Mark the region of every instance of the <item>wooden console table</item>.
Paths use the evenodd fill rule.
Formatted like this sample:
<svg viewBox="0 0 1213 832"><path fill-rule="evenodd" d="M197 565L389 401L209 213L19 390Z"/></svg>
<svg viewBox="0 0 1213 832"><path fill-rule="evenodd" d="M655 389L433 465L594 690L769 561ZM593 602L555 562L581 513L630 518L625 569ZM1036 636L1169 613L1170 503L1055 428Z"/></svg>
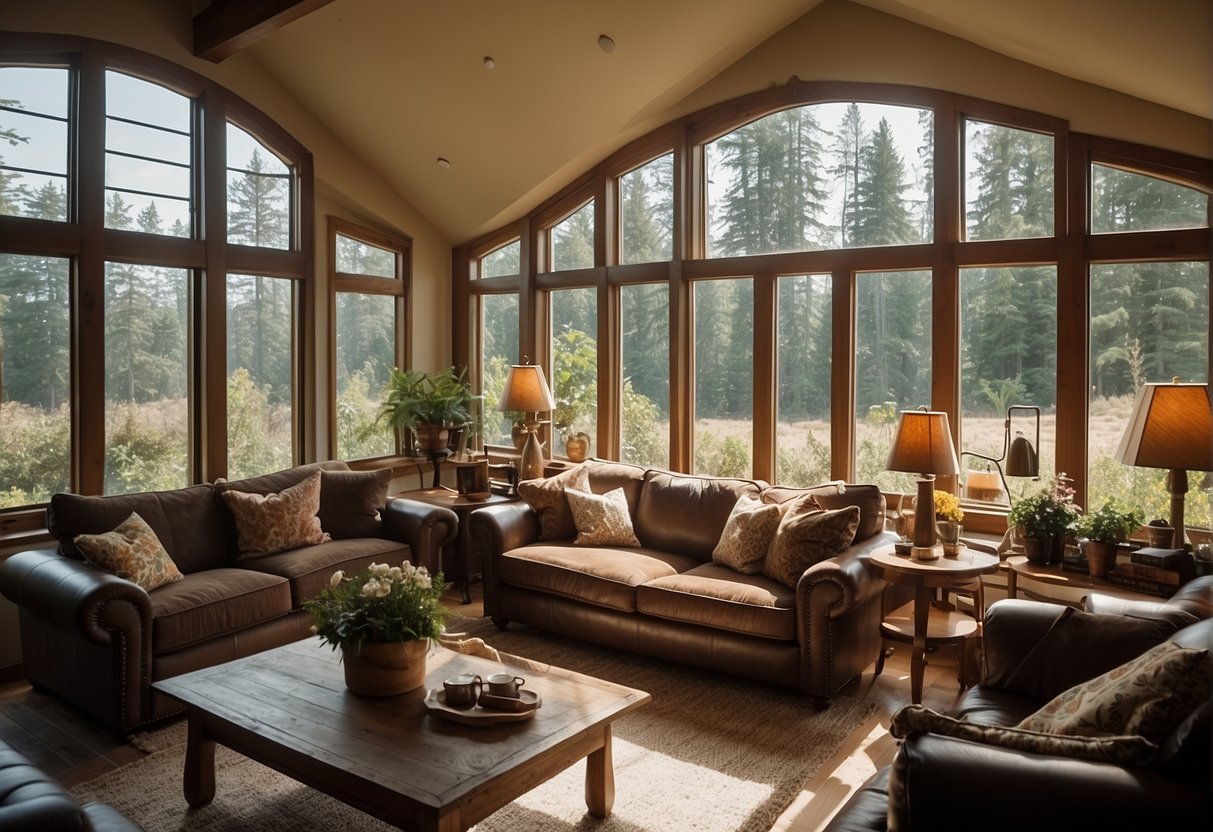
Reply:
<svg viewBox="0 0 1213 832"><path fill-rule="evenodd" d="M1059 564L1047 565L1032 563L1024 555L1009 557L1000 564L1000 569L1006 573L1007 581L1007 598L1016 598L1019 590L1019 580L1025 580L1081 592L1092 590L1122 598L1159 602L1165 599L1137 591L1131 588L1079 572L1064 570ZM1081 601L1076 603L1057 599L1051 599L1074 606L1081 606Z"/></svg>

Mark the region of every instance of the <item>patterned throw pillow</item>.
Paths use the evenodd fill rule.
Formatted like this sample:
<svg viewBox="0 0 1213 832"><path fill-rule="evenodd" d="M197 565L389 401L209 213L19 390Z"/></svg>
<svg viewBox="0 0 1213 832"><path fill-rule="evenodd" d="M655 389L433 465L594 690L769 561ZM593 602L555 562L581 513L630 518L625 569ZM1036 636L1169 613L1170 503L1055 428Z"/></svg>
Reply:
<svg viewBox="0 0 1213 832"><path fill-rule="evenodd" d="M130 516L112 531L101 534L81 534L74 537L73 542L91 563L101 569L137 584L147 592L162 585L180 580L184 577L166 551L153 530L137 513L132 512Z"/></svg>
<svg viewBox="0 0 1213 832"><path fill-rule="evenodd" d="M276 494L262 495L231 490L223 491L221 495L235 517L241 559L262 556L302 546L318 544L329 540L330 536L323 531L317 514L320 501L321 475L319 471L295 485Z"/></svg>
<svg viewBox="0 0 1213 832"><path fill-rule="evenodd" d="M1143 766L1149 764L1157 752L1157 746L1140 736L1123 736L1089 737L1063 736L1015 728L977 724L949 717L919 705L910 705L902 708L892 717L890 733L901 740L913 733L932 733L1004 748L1091 761L1102 761L1124 766Z"/></svg>
<svg viewBox="0 0 1213 832"><path fill-rule="evenodd" d="M565 491L590 492L588 468L584 463L558 475L544 479L525 480L518 484L519 496L537 513L540 526L539 540L550 540L572 538L577 532Z"/></svg>
<svg viewBox="0 0 1213 832"><path fill-rule="evenodd" d="M734 506L719 540L712 553L713 562L726 566L742 574L760 574L772 539L782 517L781 507L777 505L765 505L758 499L742 495Z"/></svg>
<svg viewBox="0 0 1213 832"><path fill-rule="evenodd" d="M787 507L772 539L770 549L762 567L761 573L794 589L807 568L844 550L853 542L860 519L860 510L857 505L831 511L817 509L811 495L806 495Z"/></svg>
<svg viewBox="0 0 1213 832"><path fill-rule="evenodd" d="M1019 723L1018 728L1045 733L1088 736L1138 735L1157 745L1165 741L1178 725L1210 697L1209 651L1182 647L1165 641L1117 668L1062 693Z"/></svg>
<svg viewBox="0 0 1213 832"><path fill-rule="evenodd" d="M640 543L634 532L625 494L622 488L616 488L602 495L569 490L567 497L577 530L576 545L589 545L639 547Z"/></svg>

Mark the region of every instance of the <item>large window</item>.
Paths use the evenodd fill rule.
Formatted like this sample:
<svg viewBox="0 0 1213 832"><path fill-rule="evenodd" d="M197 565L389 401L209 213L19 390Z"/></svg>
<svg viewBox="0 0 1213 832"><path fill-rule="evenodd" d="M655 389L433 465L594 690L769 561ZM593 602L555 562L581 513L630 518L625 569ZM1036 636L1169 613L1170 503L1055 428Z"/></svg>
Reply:
<svg viewBox="0 0 1213 832"><path fill-rule="evenodd" d="M518 363L518 294L491 294L480 297L480 323L481 345L480 355L483 427L483 439L486 444L510 444L513 421L524 418L522 414L509 414L497 410L510 365Z"/></svg>
<svg viewBox="0 0 1213 832"><path fill-rule="evenodd" d="M556 405L551 419L560 439L582 432L588 435L590 442L590 455L594 454L597 444L598 401L597 378L598 347L597 342L597 291L591 287L555 291L551 293L551 316L552 392Z"/></svg>
<svg viewBox="0 0 1213 832"><path fill-rule="evenodd" d="M1052 236L1054 212L1053 168L1054 162L1054 141L1052 136L969 120L966 124L966 168L965 197L967 240L1007 239Z"/></svg>
<svg viewBox="0 0 1213 832"><path fill-rule="evenodd" d="M748 477L752 470L753 412L753 281L750 277L697 282L694 287L695 398L694 473L718 476Z"/></svg>
<svg viewBox="0 0 1213 832"><path fill-rule="evenodd" d="M780 277L778 288L776 481L782 484L801 486L815 485L830 479L831 461L830 438L832 351L832 283L830 275L799 275Z"/></svg>
<svg viewBox="0 0 1213 832"><path fill-rule="evenodd" d="M620 200L620 263L625 264L669 260L672 254L673 194L673 154L667 154L619 178Z"/></svg>
<svg viewBox="0 0 1213 832"><path fill-rule="evenodd" d="M550 272L594 267L594 241L595 203L591 201L549 229Z"/></svg>
<svg viewBox="0 0 1213 832"><path fill-rule="evenodd" d="M620 460L636 464L663 468L669 465L669 349L668 326L669 307L668 288L665 284L642 284L621 286L621 349L622 383L620 392L621 412Z"/></svg>
<svg viewBox="0 0 1213 832"><path fill-rule="evenodd" d="M0 65L0 508L42 504L56 491L117 494L266 472L294 464L300 457L302 329L297 310L312 279L310 217L301 216L297 206L310 203L311 161L307 151L269 119L211 81L149 54L79 37L68 53L61 37L8 33ZM7 528L35 529L44 518L31 510L6 519ZM219 223L219 233L205 234L206 220ZM214 140L226 147L226 156L212 152ZM207 124L228 125L207 133Z"/></svg>

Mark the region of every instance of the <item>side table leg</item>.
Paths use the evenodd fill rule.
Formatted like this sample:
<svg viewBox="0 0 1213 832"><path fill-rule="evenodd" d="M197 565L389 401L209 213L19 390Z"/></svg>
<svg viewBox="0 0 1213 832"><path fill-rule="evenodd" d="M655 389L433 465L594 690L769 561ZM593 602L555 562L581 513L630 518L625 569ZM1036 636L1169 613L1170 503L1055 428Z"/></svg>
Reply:
<svg viewBox="0 0 1213 832"><path fill-rule="evenodd" d="M611 727L609 723L603 727L603 746L587 756L585 791L585 797L587 806L591 815L602 820L610 816L615 795L611 739Z"/></svg>
<svg viewBox="0 0 1213 832"><path fill-rule="evenodd" d="M188 722L188 734L183 783L183 793L188 805L192 807L198 807L211 802L215 793L215 742L207 736L204 727L191 716Z"/></svg>
<svg viewBox="0 0 1213 832"><path fill-rule="evenodd" d="M930 609L934 592L932 588L921 585L916 586L914 608L914 639L911 660L911 703L921 704L924 678L926 643Z"/></svg>

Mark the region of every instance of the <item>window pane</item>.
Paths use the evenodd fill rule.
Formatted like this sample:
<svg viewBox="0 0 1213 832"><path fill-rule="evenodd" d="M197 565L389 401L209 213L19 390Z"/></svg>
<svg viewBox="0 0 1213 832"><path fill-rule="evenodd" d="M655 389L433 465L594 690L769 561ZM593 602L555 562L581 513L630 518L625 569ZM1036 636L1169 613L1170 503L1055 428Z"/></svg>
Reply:
<svg viewBox="0 0 1213 832"><path fill-rule="evenodd" d="M514 241L499 248L481 257L481 278L520 274L520 241Z"/></svg>
<svg viewBox="0 0 1213 832"><path fill-rule="evenodd" d="M273 153L249 134L233 124L227 123L227 155L228 243L284 249L289 248L291 240L291 203L290 170Z"/></svg>
<svg viewBox="0 0 1213 832"><path fill-rule="evenodd" d="M900 411L931 404L931 273L927 271L885 273L862 273L857 275L856 378L856 469L859 482L874 482L887 490L915 493L915 475L884 470Z"/></svg>
<svg viewBox="0 0 1213 832"><path fill-rule="evenodd" d="M623 383L621 394L621 460L640 465L666 468L669 464L669 287L664 284L620 286L622 312L621 317L621 356Z"/></svg>
<svg viewBox="0 0 1213 832"><path fill-rule="evenodd" d="M1012 405L1041 407L1041 448L1037 448L1041 479L1048 480L1055 473L1057 338L1056 329L1057 269L1051 267L971 268L961 270L961 446L956 450L978 453L998 460L1006 446L1005 420ZM1004 504L1009 503L994 465L968 454L959 454L966 499ZM1011 440L1020 432L1035 444L1035 422L1030 412L1016 410L1012 415ZM1024 479L1006 478L1014 499L1039 488L1039 484Z"/></svg>
<svg viewBox="0 0 1213 832"><path fill-rule="evenodd" d="M1109 498L1143 510L1150 519L1171 517L1164 470L1124 466L1115 456L1130 417L1135 395L1143 384L1169 382L1175 375L1185 382L1208 382L1209 270L1207 262L1187 263L1182 262L1091 265L1090 374L1091 393L1088 428L1088 505L1096 508ZM1193 473L1185 503L1185 521L1187 526L1213 528L1213 493L1208 479Z"/></svg>
<svg viewBox="0 0 1213 832"><path fill-rule="evenodd" d="M624 264L651 262L671 260L672 254L673 200L673 154L667 154L620 177L620 262Z"/></svg>
<svg viewBox="0 0 1213 832"><path fill-rule="evenodd" d="M337 456L344 460L365 458L395 453L395 441L389 429L376 421L390 369L396 365L395 337L397 329L396 298L390 295L337 292L335 296Z"/></svg>
<svg viewBox="0 0 1213 832"><path fill-rule="evenodd" d="M63 221L68 219L67 187L68 135L68 100L69 70L56 68L0 66L0 214Z"/></svg>
<svg viewBox="0 0 1213 832"><path fill-rule="evenodd" d="M551 271L558 271L582 268L590 268L594 266L594 238L595 202L591 201L552 228L550 234L552 255L551 260L552 264Z"/></svg>
<svg viewBox="0 0 1213 832"><path fill-rule="evenodd" d="M966 121L966 168L965 199L968 240L1010 239L1052 236L1054 227L1054 136L974 121Z"/></svg>
<svg viewBox="0 0 1213 832"><path fill-rule="evenodd" d="M392 278L396 278L396 252L371 245L337 233L336 238L336 248L337 270L344 273Z"/></svg>
<svg viewBox="0 0 1213 832"><path fill-rule="evenodd" d="M593 456L596 450L597 402L597 290L590 287L555 291L551 292L551 313L553 372L552 392L557 407L551 417L559 442L555 447L556 453L563 453L563 438L582 431L589 436L589 455Z"/></svg>
<svg viewBox="0 0 1213 832"><path fill-rule="evenodd" d="M1093 233L1103 233L1207 227L1209 196L1198 190L1181 186L1154 177L1100 165L1091 165L1091 228Z"/></svg>
<svg viewBox="0 0 1213 832"><path fill-rule="evenodd" d="M192 236L192 187L190 99L156 84L113 71L106 71L106 152L105 157L106 227L177 236Z"/></svg>
<svg viewBox="0 0 1213 832"><path fill-rule="evenodd" d="M929 242L933 234L933 113L915 108L861 103L809 105L768 115L705 146L708 216L708 257L747 255L792 251Z"/></svg>
<svg viewBox="0 0 1213 832"><path fill-rule="evenodd" d="M792 486L816 485L831 479L831 444L830 428L832 345L832 280L830 275L781 276L778 285L778 296L776 482Z"/></svg>
<svg viewBox="0 0 1213 832"><path fill-rule="evenodd" d="M189 484L189 415L188 394L189 272L185 270L109 262L105 271L105 381L106 413L105 494L118 494L179 488Z"/></svg>
<svg viewBox="0 0 1213 832"><path fill-rule="evenodd" d="M483 435L485 444L510 444L513 415L496 410L510 366L518 362L519 326L519 303L517 294L480 295L481 327L480 331L481 345L480 359L482 368L481 389L483 396Z"/></svg>
<svg viewBox="0 0 1213 832"><path fill-rule="evenodd" d="M702 475L748 477L752 471L753 398L753 280L748 278L696 282L693 288L695 345L695 408L694 473Z"/></svg>
<svg viewBox="0 0 1213 832"><path fill-rule="evenodd" d="M293 335L295 328L293 282L287 279L231 274L227 282L227 410L228 480L290 468L294 462L293 409Z"/></svg>
<svg viewBox="0 0 1213 832"><path fill-rule="evenodd" d="M62 258L0 254L0 376L0 508L45 503L54 492L71 491L69 275L70 261Z"/></svg>

